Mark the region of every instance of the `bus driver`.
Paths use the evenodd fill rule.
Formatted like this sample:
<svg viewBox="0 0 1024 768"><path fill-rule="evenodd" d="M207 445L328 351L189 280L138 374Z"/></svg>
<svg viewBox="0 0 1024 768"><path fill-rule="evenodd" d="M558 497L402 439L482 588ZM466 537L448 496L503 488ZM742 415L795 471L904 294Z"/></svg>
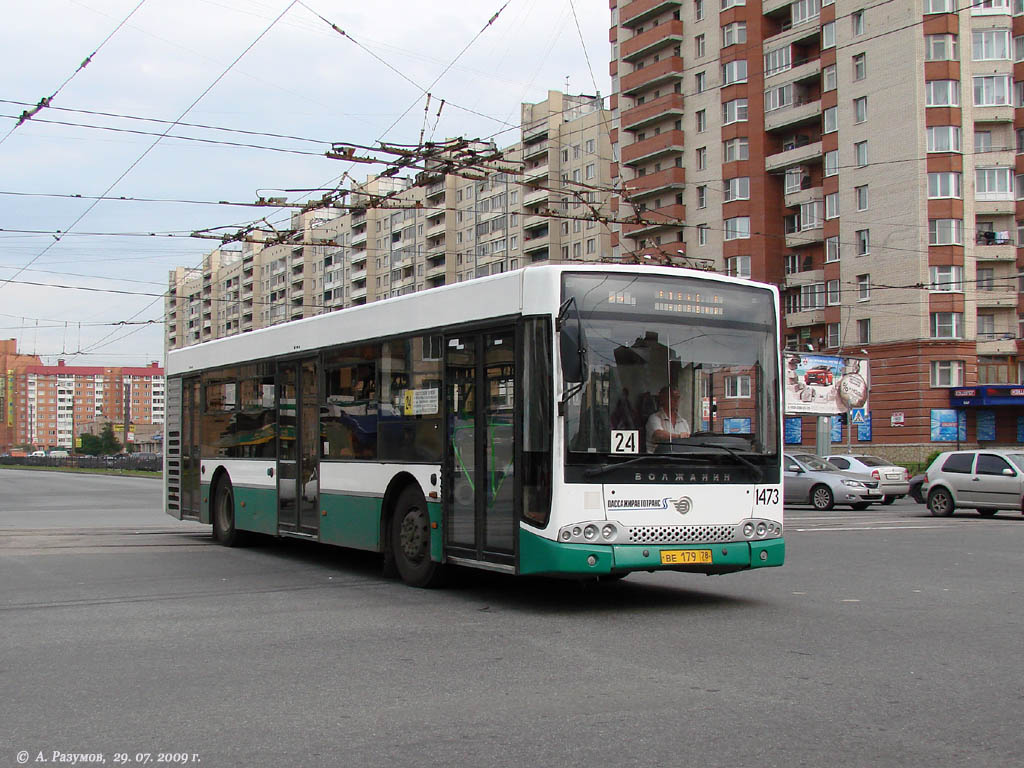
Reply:
<svg viewBox="0 0 1024 768"><path fill-rule="evenodd" d="M659 391L658 400L660 408L649 417L646 426L646 444L648 452L654 452L658 443L670 442L674 438L682 438L690 436L690 427L687 421L677 413L680 397L679 391L666 386Z"/></svg>

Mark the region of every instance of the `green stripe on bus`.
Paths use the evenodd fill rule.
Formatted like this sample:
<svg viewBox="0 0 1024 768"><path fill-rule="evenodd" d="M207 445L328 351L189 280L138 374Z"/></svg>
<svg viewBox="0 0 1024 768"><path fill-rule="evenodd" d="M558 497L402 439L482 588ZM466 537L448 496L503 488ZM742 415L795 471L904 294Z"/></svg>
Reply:
<svg viewBox="0 0 1024 768"><path fill-rule="evenodd" d="M253 488L234 486L233 490L235 505L235 524L237 529L273 535L277 534L277 493L275 488Z"/></svg>
<svg viewBox="0 0 1024 768"><path fill-rule="evenodd" d="M322 543L373 551L380 551L380 531L381 509L383 499L379 497L353 496L338 494L322 494L320 498L321 515L320 520L320 539Z"/></svg>
<svg viewBox="0 0 1024 768"><path fill-rule="evenodd" d="M442 510L440 502L432 502L428 501L427 503L429 519L431 523L430 538L431 536L430 551L431 561L440 562L442 558L443 543L442 514Z"/></svg>
<svg viewBox="0 0 1024 768"><path fill-rule="evenodd" d="M696 550L710 549L712 556L711 568L741 569L782 566L785 555L785 542L781 539L751 543L735 542L726 544L686 545L624 545L594 546L583 544L563 544L543 538L525 530L520 531L520 559L519 574L557 574L602 575L612 571L659 570L673 569L672 565L661 565L661 551ZM699 572L703 567L695 564L692 569Z"/></svg>
<svg viewBox="0 0 1024 768"><path fill-rule="evenodd" d="M212 504L210 497L211 485L207 482L201 482L200 485L200 523L212 524L212 518L211 514Z"/></svg>

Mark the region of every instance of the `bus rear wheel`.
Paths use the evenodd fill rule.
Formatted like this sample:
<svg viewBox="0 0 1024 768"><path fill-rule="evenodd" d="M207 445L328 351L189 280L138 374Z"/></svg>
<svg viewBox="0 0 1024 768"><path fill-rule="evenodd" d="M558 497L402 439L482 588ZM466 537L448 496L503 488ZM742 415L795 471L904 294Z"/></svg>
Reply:
<svg viewBox="0 0 1024 768"><path fill-rule="evenodd" d="M214 504L212 512L213 532L214 539L219 543L225 546L232 547L239 543L239 533L235 526L233 486L226 475L217 484L214 499Z"/></svg>
<svg viewBox="0 0 1024 768"><path fill-rule="evenodd" d="M391 544L394 563L402 580L408 585L416 587L430 587L439 585L442 573L442 566L430 559L430 522L426 501L419 489L413 486L407 486L399 495L392 514L391 535Z"/></svg>

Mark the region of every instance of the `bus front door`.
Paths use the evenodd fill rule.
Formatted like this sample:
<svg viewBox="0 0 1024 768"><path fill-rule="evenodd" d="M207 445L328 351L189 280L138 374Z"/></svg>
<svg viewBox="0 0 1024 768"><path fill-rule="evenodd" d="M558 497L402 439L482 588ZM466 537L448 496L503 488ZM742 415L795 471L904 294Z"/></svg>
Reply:
<svg viewBox="0 0 1024 768"><path fill-rule="evenodd" d="M277 374L277 401L279 432L277 461L278 499L278 533L316 537L319 532L319 479L317 475L319 438L319 379L317 359L279 363Z"/></svg>
<svg viewBox="0 0 1024 768"><path fill-rule="evenodd" d="M516 454L514 409L515 401L515 331L510 328L449 336L446 341L446 396L445 509L446 549L450 560L476 560L510 568L514 565L514 547L516 526L515 505L514 458Z"/></svg>
<svg viewBox="0 0 1024 768"><path fill-rule="evenodd" d="M180 518L185 519L201 520L201 454L199 430L201 417L201 408L200 404L201 388L199 378L188 378L182 382L182 393L180 449Z"/></svg>

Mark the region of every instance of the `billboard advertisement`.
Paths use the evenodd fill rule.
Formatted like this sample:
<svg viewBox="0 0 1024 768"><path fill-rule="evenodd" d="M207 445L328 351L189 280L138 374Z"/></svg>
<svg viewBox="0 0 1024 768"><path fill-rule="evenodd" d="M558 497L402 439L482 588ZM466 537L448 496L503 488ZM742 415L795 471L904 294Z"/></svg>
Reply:
<svg viewBox="0 0 1024 768"><path fill-rule="evenodd" d="M784 356L785 369L784 378L785 414L798 414L834 415L858 408L868 409L869 377L868 359L787 352Z"/></svg>

